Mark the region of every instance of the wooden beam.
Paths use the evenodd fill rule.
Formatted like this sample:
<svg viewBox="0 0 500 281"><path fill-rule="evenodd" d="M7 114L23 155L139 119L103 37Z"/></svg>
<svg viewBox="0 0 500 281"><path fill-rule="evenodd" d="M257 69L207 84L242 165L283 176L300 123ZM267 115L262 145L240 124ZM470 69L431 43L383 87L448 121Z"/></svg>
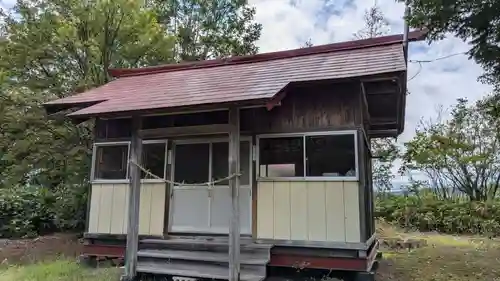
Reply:
<svg viewBox="0 0 500 281"><path fill-rule="evenodd" d="M141 165L142 145L142 140L139 135L139 131L141 127L141 118L135 115L132 119L132 136L130 146L130 159L129 163L130 181L130 193L128 205L128 222L125 264L125 275L122 280L130 281L135 280L137 265L137 256L139 237L138 238L139 226L139 215L141 175L140 168L136 165ZM131 162L135 163L137 164L132 164Z"/></svg>
<svg viewBox="0 0 500 281"><path fill-rule="evenodd" d="M376 126L391 125L396 125L397 123L397 122L395 117L390 118L384 117L381 117L377 118L373 118L372 121L372 125Z"/></svg>
<svg viewBox="0 0 500 281"><path fill-rule="evenodd" d="M404 129L404 120L406 104L406 100L407 88L406 90L407 77L404 78L404 80L400 79L397 80L399 91L397 103L398 112L396 120L399 126L398 127L398 133L402 133ZM402 85L404 82L405 86L403 87Z"/></svg>
<svg viewBox="0 0 500 281"><path fill-rule="evenodd" d="M252 184L251 188L252 188L251 194L252 200L252 208L251 206L252 212L252 237L253 239L257 239L257 227L258 217L257 212L258 204L257 200L258 196L257 170L258 169L252 169L251 168L252 172L251 178ZM256 149L256 145L257 141L256 135L252 135L252 144L250 158L251 156L251 164L254 168L256 164L255 160L256 160L254 156L258 152L253 150Z"/></svg>
<svg viewBox="0 0 500 281"><path fill-rule="evenodd" d="M147 138L170 137L174 137L194 135L224 134L228 133L230 129L230 125L226 124L214 124L210 125L187 126L179 127L160 128L154 129L144 129L139 132L140 136L145 139Z"/></svg>
<svg viewBox="0 0 500 281"><path fill-rule="evenodd" d="M239 176L234 176L229 180L229 184L231 197L232 214L231 215L229 235L229 281L239 281L240 277L240 220L239 191L240 181ZM229 175L233 175L239 172L240 135L239 120L239 108L234 107L229 109L229 123L230 127L229 136L229 155L228 159L229 169Z"/></svg>
<svg viewBox="0 0 500 281"><path fill-rule="evenodd" d="M399 123L395 122L372 122L373 127L380 126L391 126L396 125Z"/></svg>
<svg viewBox="0 0 500 281"><path fill-rule="evenodd" d="M82 253L84 256L88 256L117 258L121 258L125 257L125 247L123 244L121 245L95 244L87 244L83 245Z"/></svg>
<svg viewBox="0 0 500 281"><path fill-rule="evenodd" d="M367 203L369 203L367 199L367 193L368 189L366 167L366 163L368 158L366 158L366 153L367 147L365 146L364 133L361 129L357 129L357 143L356 145L358 153L357 152L358 160L357 162L358 166L358 198L359 220L360 233L361 239L361 243L366 241L372 236L368 233L367 226L367 219L369 219L367 215Z"/></svg>
<svg viewBox="0 0 500 281"><path fill-rule="evenodd" d="M365 103L366 108L368 108L368 102L366 96L366 91L365 87L364 82L360 82L361 93L362 95L364 105Z"/></svg>
<svg viewBox="0 0 500 281"><path fill-rule="evenodd" d="M392 89L383 89L385 90L370 91L366 94L369 96L384 95L396 95L399 93L396 90Z"/></svg>
<svg viewBox="0 0 500 281"><path fill-rule="evenodd" d="M371 268L379 250L378 241L374 243L374 246L367 252L365 257L359 257L355 258L343 256L332 256L330 253L327 257L315 254L310 255L304 254L296 254L274 253L271 254L271 258L269 264L270 266L296 268L302 266L305 268L313 269L338 270L342 270L363 272L370 271Z"/></svg>
<svg viewBox="0 0 500 281"><path fill-rule="evenodd" d="M91 183L88 187L87 201L86 212L86 218L87 218L85 222L85 231L89 231L90 217L91 208L92 192L92 185ZM95 157L92 157L93 164L91 165L95 165ZM92 178L93 180L93 175Z"/></svg>
<svg viewBox="0 0 500 281"><path fill-rule="evenodd" d="M398 134L398 130L396 129L389 129L385 130L369 130L368 133L369 134L371 138L388 137L396 137Z"/></svg>
<svg viewBox="0 0 500 281"><path fill-rule="evenodd" d="M379 77L365 78L361 79L361 81L366 83L373 82L390 81L396 81L398 78L398 76L383 76Z"/></svg>
<svg viewBox="0 0 500 281"><path fill-rule="evenodd" d="M367 98L366 94L366 90L365 87L364 82L362 82L360 83L361 91L362 101L364 105L364 110L367 115L367 119L368 123L371 123L371 117L369 113L369 107Z"/></svg>
<svg viewBox="0 0 500 281"><path fill-rule="evenodd" d="M395 118L391 117L377 117L372 119L374 122L375 123L384 123L395 122Z"/></svg>

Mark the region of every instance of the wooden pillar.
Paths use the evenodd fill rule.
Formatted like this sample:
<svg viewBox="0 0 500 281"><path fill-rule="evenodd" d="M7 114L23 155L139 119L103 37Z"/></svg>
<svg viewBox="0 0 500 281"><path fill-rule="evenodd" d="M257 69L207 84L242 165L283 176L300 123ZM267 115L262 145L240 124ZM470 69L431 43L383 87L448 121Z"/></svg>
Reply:
<svg viewBox="0 0 500 281"><path fill-rule="evenodd" d="M232 212L231 217L229 235L229 281L239 281L240 275L240 216L239 195L240 179L238 175L229 180L231 199ZM229 123L230 127L229 138L229 176L240 172L239 164L240 160L239 154L240 152L240 146L239 109L235 107L229 109Z"/></svg>
<svg viewBox="0 0 500 281"><path fill-rule="evenodd" d="M137 266L137 256L139 237L138 238L139 228L140 188L141 169L137 165L130 163L132 162L141 165L142 145L142 140L139 135L139 131L141 128L141 118L138 116L134 116L132 120L132 136L130 146L130 152L129 173L130 177L128 211L128 222L127 237L125 261L125 275L123 279L127 281L131 281L135 279Z"/></svg>

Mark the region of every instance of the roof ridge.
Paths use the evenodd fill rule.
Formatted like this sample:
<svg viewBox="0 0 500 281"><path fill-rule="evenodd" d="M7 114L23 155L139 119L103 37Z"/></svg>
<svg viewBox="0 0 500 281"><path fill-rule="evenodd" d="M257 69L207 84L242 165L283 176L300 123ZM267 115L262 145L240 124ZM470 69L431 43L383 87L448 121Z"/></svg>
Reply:
<svg viewBox="0 0 500 281"><path fill-rule="evenodd" d="M258 54L254 55L238 56L226 58L174 64L170 64L146 67L138 68L118 68L109 70L110 75L114 77L127 77L161 73L195 69L199 69L230 65L245 64L255 63L289 58L294 57L313 55L325 53L367 48L401 43L403 40L403 34L390 35L372 38L348 41L327 44L304 48ZM417 30L418 31L411 31L408 35L408 41L419 41L424 39L426 32Z"/></svg>

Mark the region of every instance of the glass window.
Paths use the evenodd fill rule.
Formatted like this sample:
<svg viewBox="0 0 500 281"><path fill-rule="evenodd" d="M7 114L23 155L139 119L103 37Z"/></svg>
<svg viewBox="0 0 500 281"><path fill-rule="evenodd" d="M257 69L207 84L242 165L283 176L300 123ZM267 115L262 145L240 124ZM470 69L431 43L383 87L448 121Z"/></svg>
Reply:
<svg viewBox="0 0 500 281"><path fill-rule="evenodd" d="M142 153L143 157L142 159L143 167L154 175L163 179L165 176L165 161L166 147L166 143L145 143L142 148L143 152ZM154 177L145 173L141 170L141 179L153 179Z"/></svg>
<svg viewBox="0 0 500 281"><path fill-rule="evenodd" d="M242 174L240 178L240 184L243 185L249 185L250 183L250 153L251 153L250 146L250 142L248 141L242 141L240 144L240 171Z"/></svg>
<svg viewBox="0 0 500 281"><path fill-rule="evenodd" d="M223 178L228 176L228 142L216 142L212 144L212 179L215 180ZM228 181L224 181L217 184L218 185L228 185Z"/></svg>
<svg viewBox="0 0 500 281"><path fill-rule="evenodd" d="M94 175L94 179L126 179L127 173L128 144L119 145L115 145L97 146L96 149L96 159Z"/></svg>
<svg viewBox="0 0 500 281"><path fill-rule="evenodd" d="M129 154L129 143L126 144L98 144L96 147L96 161L94 169L94 180L108 180L127 179L128 160ZM144 168L160 178L164 178L165 174L165 164L166 142L162 142L160 143L143 143L141 164ZM153 177L141 171L141 179L153 179Z"/></svg>
<svg viewBox="0 0 500 281"><path fill-rule="evenodd" d="M259 177L266 177L356 177L356 170L355 135L351 133L344 134L322 135L311 135L305 134L300 136L286 137L261 138L259 141Z"/></svg>
<svg viewBox="0 0 500 281"><path fill-rule="evenodd" d="M259 140L259 172L260 177L295 177L304 175L304 147L302 135L297 137L265 138Z"/></svg>
<svg viewBox="0 0 500 281"><path fill-rule="evenodd" d="M213 142L212 145L212 180L216 180L227 177L229 173L229 168L228 170L229 165L228 161L229 149L229 144L226 142ZM228 185L228 181L222 181L224 182L217 183L217 185Z"/></svg>
<svg viewBox="0 0 500 281"><path fill-rule="evenodd" d="M175 148L175 163L174 180L177 182L181 182L189 184L198 183L203 183L209 181L209 149L210 147L208 143L202 143L198 144L178 144Z"/></svg>
<svg viewBox="0 0 500 281"><path fill-rule="evenodd" d="M306 176L315 177L356 177L355 154L355 139L353 134L347 134L345 135L306 136Z"/></svg>
<svg viewBox="0 0 500 281"><path fill-rule="evenodd" d="M228 176L229 172L228 167L228 161L229 147L227 142L214 142L212 145L212 177L214 180L223 178ZM240 185L249 185L250 163L250 145L248 141L242 141L240 144L240 170L242 174L240 178ZM222 181L224 182L217 183L217 185L228 185L228 181Z"/></svg>

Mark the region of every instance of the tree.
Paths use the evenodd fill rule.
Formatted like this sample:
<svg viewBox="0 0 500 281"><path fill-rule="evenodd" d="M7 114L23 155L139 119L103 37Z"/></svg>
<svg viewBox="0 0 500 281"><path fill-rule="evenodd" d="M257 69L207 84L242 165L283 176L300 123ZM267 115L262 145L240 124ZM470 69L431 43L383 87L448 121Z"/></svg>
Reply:
<svg viewBox="0 0 500 281"><path fill-rule="evenodd" d="M365 11L363 19L364 19L364 27L360 30L354 34L355 38L362 39L371 38L380 36L385 35L389 32L389 22L385 17L383 13L377 5L375 5Z"/></svg>
<svg viewBox="0 0 500 281"><path fill-rule="evenodd" d="M2 87L2 92L0 98L0 122L1 126L0 141L0 187L7 187L19 185L35 185L49 187L55 187L62 183L69 184L80 184L84 182L90 166L90 149L91 145L88 141L90 137L85 127L72 125L61 118L45 119L45 114L39 103L41 93L33 92L26 88Z"/></svg>
<svg viewBox="0 0 500 281"><path fill-rule="evenodd" d="M312 43L311 39L309 39L300 47L303 48L313 47L313 43Z"/></svg>
<svg viewBox="0 0 500 281"><path fill-rule="evenodd" d="M437 0L397 0L408 4L412 11L409 17L410 26L417 28L424 28L428 30L428 37L431 42L437 40L444 38L446 34L451 33L465 41L469 41L471 47L468 52L469 56L482 66L485 72L482 77L483 81L494 84L498 90L500 86L500 49L500 28L498 28L500 21L500 2L488 0L451 0L447 1Z"/></svg>
<svg viewBox="0 0 500 281"><path fill-rule="evenodd" d="M10 14L3 13L1 26L8 38L3 44L0 68L9 69L13 84L25 86L32 90L49 92L57 96L61 97L108 82L110 78L107 71L110 67L134 67L171 62L173 41L171 36L165 33L158 23L154 10L142 8L139 1L115 0L86 1L68 0L19 0Z"/></svg>
<svg viewBox="0 0 500 281"><path fill-rule="evenodd" d="M47 100L66 96L105 83L110 80L107 72L110 67L128 67L172 62L172 53L173 39L159 26L154 10L142 8L138 1L114 0L116 1L36 0L19 0L13 9L13 13L2 12L0 28L6 39L0 42L0 52L1 56L0 69L3 79L0 120L2 125L0 148L0 153L2 162L0 166L1 186L7 187L26 183L30 181L50 188L62 185L88 182L91 143L92 145L91 123L76 125L61 117L48 118L40 104Z"/></svg>
<svg viewBox="0 0 500 281"><path fill-rule="evenodd" d="M54 208L48 217L62 228L81 226L83 217L86 213L85 197L89 180L92 141L92 121L76 125L68 121L63 114L48 117L41 105L44 101L74 94L110 81L107 69L117 67L140 67L174 62L184 59L218 57L256 52L255 42L260 34L260 26L252 23L253 10L247 8L242 1L234 1L224 6L222 1L198 1L206 8L216 9L203 12L206 17L194 23L196 37L186 38L184 28L168 30L167 19L183 18L187 20L196 18L175 9L167 18L153 6L147 6L142 1L114 0L79 1L75 0L18 0L11 13L3 10L0 14L0 188L7 188L34 185L38 195L42 196L40 190L48 190L55 203L51 205L43 205L40 209ZM200 49L205 56L199 56ZM19 194L17 189L11 194ZM13 201L25 200L24 197ZM39 202L45 202L45 196ZM233 9L228 11L218 9Z"/></svg>
<svg viewBox="0 0 500 281"><path fill-rule="evenodd" d="M394 178L393 170L395 161L399 156L399 149L396 143L395 138L380 138L376 139L371 139L371 150L375 158L373 162L373 168L372 175L373 181L376 187L381 191L389 190L393 187L392 181Z"/></svg>
<svg viewBox="0 0 500 281"><path fill-rule="evenodd" d="M153 0L149 3L159 14L160 22L168 33L175 36L174 58L178 61L190 61L229 57L229 56L255 54L258 50L255 43L260 37L262 26L254 21L255 9L248 6L247 0L222 0L218 1L196 0Z"/></svg>
<svg viewBox="0 0 500 281"><path fill-rule="evenodd" d="M6 93L1 102L2 138L0 142L0 176L10 181L0 181L6 185L24 183L28 175L36 175L36 180L48 185L88 181L89 167L90 158L89 153L92 141L91 122L75 125L61 118L47 118L40 104L45 101L59 97L63 97L109 82L108 68L117 67L140 67L180 61L256 53L255 41L259 38L261 26L252 22L254 10L249 8L245 1L148 1L152 5L145 5L142 1L116 0L81 1L75 0L18 0L11 13L4 11L0 14L0 33L3 37L0 41L0 76L3 80L2 91ZM64 171L63 176L57 173Z"/></svg>
<svg viewBox="0 0 500 281"><path fill-rule="evenodd" d="M392 181L394 177L392 170L394 166L394 163L398 156L398 147L394 138L381 138L377 139L371 139L371 149L375 159L373 162L373 181L376 187L380 190L392 189ZM380 9L376 4L372 7L364 12L364 27L353 35L358 39L363 39L377 37L388 33L389 29L389 23Z"/></svg>
<svg viewBox="0 0 500 281"><path fill-rule="evenodd" d="M498 122L478 107L480 102L471 105L465 99L459 99L457 104L452 108L450 120L439 120L426 124L422 123L422 127L411 141L405 144L406 150L403 156L402 170L420 170L429 178L432 189L443 198L447 198L457 193L466 194L470 200L485 200L494 198L500 185L500 141L498 132L494 124Z"/></svg>

